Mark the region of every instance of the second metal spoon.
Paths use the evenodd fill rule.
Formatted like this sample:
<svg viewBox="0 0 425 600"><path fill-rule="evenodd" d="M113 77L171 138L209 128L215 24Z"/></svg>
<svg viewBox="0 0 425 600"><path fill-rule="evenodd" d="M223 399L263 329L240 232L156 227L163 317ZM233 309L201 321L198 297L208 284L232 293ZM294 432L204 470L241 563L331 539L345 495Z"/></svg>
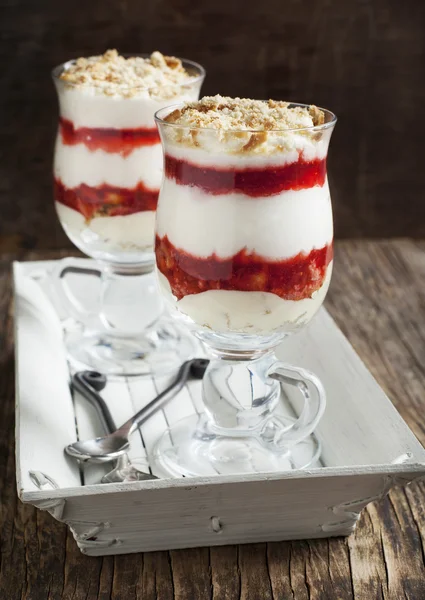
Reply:
<svg viewBox="0 0 425 600"><path fill-rule="evenodd" d="M165 403L174 396L182 389L189 377L201 380L209 363L208 359L196 358L183 363L174 381L160 394L114 432L106 436L84 441L79 441L69 445L65 448L65 452L69 455L81 461L104 462L115 460L120 456L126 453L129 445L128 436L144 422Z"/></svg>
<svg viewBox="0 0 425 600"><path fill-rule="evenodd" d="M72 385L73 389L79 392L81 396L91 404L95 410L106 434L112 433L116 430L116 426L107 404L99 393L107 386L107 379L105 375L95 371L81 371L74 374L72 378ZM123 454L117 459L113 469L104 475L101 480L101 483L113 483L127 481L138 481L158 478L151 473L143 471L133 466L130 461L127 454ZM145 468L149 468L147 464Z"/></svg>

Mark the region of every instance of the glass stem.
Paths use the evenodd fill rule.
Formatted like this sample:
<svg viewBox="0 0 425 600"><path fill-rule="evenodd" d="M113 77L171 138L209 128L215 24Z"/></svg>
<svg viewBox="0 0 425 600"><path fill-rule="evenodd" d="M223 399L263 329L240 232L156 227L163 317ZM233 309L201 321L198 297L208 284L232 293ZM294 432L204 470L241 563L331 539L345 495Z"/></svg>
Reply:
<svg viewBox="0 0 425 600"><path fill-rule="evenodd" d="M135 274L104 268L101 277L100 306L100 318L105 329L112 335L131 337L142 333L160 317L163 311L163 303L158 296L154 278L143 274Z"/></svg>
<svg viewBox="0 0 425 600"><path fill-rule="evenodd" d="M276 360L274 353L268 353L263 356L254 360L246 359L231 359L227 356L222 356L212 359L203 379L203 398L206 412L213 427L222 430L229 430L229 435L242 434L261 427L270 416L277 404L280 393L280 386L278 382L268 377L267 373Z"/></svg>

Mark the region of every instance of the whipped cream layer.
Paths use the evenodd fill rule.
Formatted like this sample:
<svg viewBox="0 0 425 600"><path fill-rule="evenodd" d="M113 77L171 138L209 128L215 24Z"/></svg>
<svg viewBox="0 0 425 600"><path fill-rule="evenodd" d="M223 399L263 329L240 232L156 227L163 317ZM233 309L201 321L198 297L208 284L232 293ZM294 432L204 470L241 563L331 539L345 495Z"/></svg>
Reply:
<svg viewBox="0 0 425 600"><path fill-rule="evenodd" d="M236 136L234 132L222 132L215 130L200 130L195 131L186 130L182 133L183 141L178 141L180 138L173 131L165 130L166 147L167 155L203 166L246 168L264 168L294 163L302 156L303 160L325 159L327 154L328 144L327 135L315 140L300 134L295 133L289 136L283 132L268 132L267 138L261 145L249 151L243 150L249 142L256 134L251 132L242 132Z"/></svg>
<svg viewBox="0 0 425 600"><path fill-rule="evenodd" d="M109 128L155 128L154 116L155 112L171 103L176 103L196 99L199 93L200 84L190 85L174 90L175 94L172 99L156 99L151 97L148 91L141 90L139 95L128 98L120 96L107 96L98 94L94 87L74 88L59 84L58 89L59 95L60 113L62 117L72 122L74 127Z"/></svg>
<svg viewBox="0 0 425 600"><path fill-rule="evenodd" d="M59 133L56 143L54 162L54 175L68 188L73 188L85 183L90 186L96 187L106 183L112 186L133 189L140 181L148 188L158 191L161 183L163 158L161 144L155 144L137 148L126 156L101 150L90 151L83 143L75 145L65 145Z"/></svg>
<svg viewBox="0 0 425 600"><path fill-rule="evenodd" d="M166 236L174 246L198 257L207 257L213 254L221 258L229 258L245 248L249 254L253 252L267 259L287 259L301 252L307 253L314 248L318 249L330 244L333 238L332 212L327 179L323 187L316 186L312 188L298 191L286 191L280 194L261 198L248 198L241 194L227 194L215 196L204 192L196 187L182 186L167 178L163 182L157 213L157 235L161 238Z"/></svg>
<svg viewBox="0 0 425 600"><path fill-rule="evenodd" d="M88 222L80 212L55 201L56 210L60 221L65 231L72 241L85 252L87 247L97 252L107 251L112 252L143 252L152 249L155 217L155 211L144 211L124 216L118 215L110 217L106 216L95 217Z"/></svg>
<svg viewBox="0 0 425 600"><path fill-rule="evenodd" d="M227 290L210 290L196 294L188 295L176 302L167 278L158 271L158 279L161 290L168 302L173 304L177 310L199 326L216 332L225 333L255 334L264 335L276 332L291 333L302 327L309 322L319 309L323 302L330 284L333 262L328 265L325 279L320 289L309 298L295 301L285 300L274 294L266 292Z"/></svg>

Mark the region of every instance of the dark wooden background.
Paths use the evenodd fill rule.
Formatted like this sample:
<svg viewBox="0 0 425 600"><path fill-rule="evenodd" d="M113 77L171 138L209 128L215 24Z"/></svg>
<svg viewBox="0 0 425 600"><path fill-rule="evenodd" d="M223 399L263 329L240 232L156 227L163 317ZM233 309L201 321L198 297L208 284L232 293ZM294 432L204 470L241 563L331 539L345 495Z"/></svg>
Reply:
<svg viewBox="0 0 425 600"><path fill-rule="evenodd" d="M0 250L15 251L22 247L46 249L71 246L57 223L52 204L51 179L51 159L56 117L56 98L49 74L51 67L71 57L96 53L113 46L124 52L145 52L155 49L193 59L202 63L209 71L203 92L264 98L269 97L315 103L333 109L339 118L331 149L330 162L337 237L425 236L425 220L423 170L425 130L425 2L418 0L75 0L65 2L56 0L0 0L1 61L0 128L1 133L0 178Z"/></svg>

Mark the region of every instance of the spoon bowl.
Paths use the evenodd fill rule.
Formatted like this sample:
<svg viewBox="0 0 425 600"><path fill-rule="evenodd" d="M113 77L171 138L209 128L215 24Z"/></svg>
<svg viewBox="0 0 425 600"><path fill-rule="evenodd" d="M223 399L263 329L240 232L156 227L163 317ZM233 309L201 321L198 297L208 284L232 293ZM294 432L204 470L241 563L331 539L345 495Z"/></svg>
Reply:
<svg viewBox="0 0 425 600"><path fill-rule="evenodd" d="M89 461L95 463L102 463L114 460L125 454L129 447L129 443L127 437L109 435L109 436L100 437L89 440L76 442L66 447L66 453L70 456L83 462Z"/></svg>

